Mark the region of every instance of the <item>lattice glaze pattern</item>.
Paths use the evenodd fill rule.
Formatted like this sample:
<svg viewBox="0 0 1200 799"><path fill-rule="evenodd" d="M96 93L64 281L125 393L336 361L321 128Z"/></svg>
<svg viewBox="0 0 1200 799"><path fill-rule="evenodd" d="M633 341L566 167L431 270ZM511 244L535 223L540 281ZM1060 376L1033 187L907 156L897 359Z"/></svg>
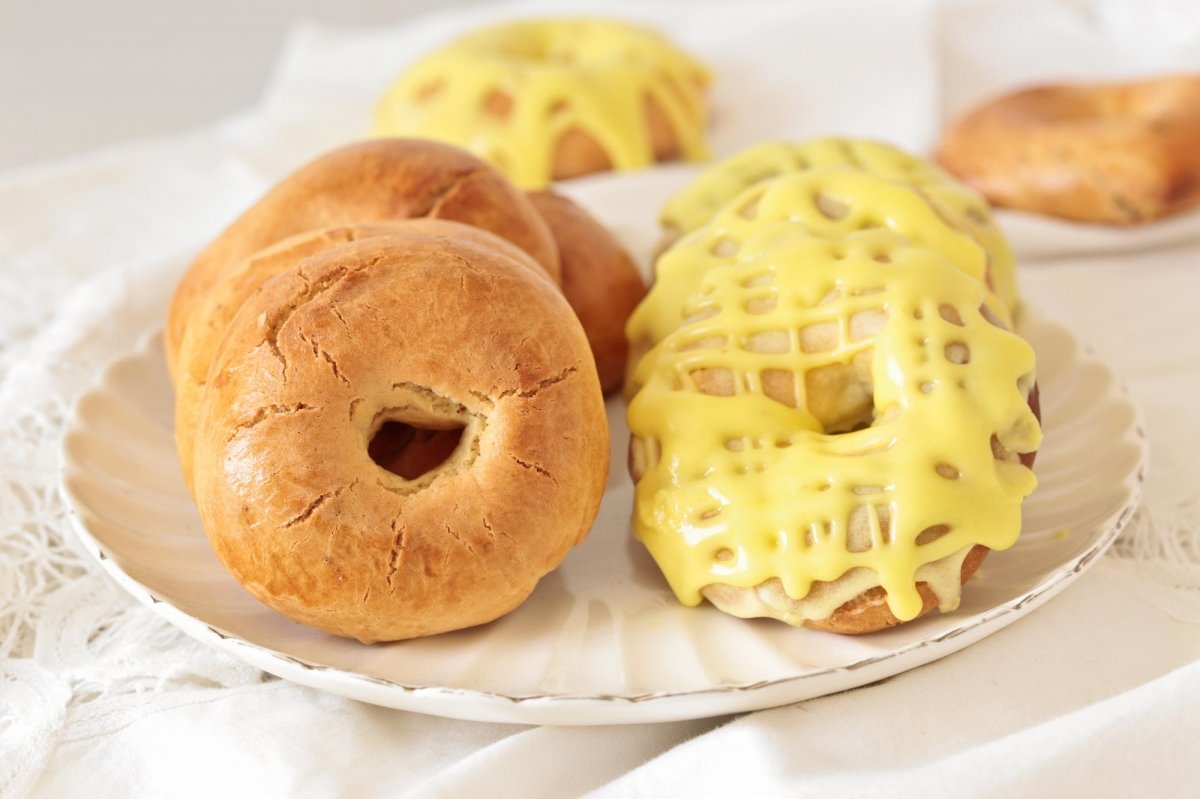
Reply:
<svg viewBox="0 0 1200 799"><path fill-rule="evenodd" d="M979 281L986 277L987 255L975 240L946 221L920 192L908 185L880 178L851 168L833 167L791 174L750 187L718 212L709 224L684 237L657 261L655 285L631 318L629 329L632 352L631 364L684 320L682 309L707 272L733 263L758 260L768 251L776 251L790 239L817 236L839 238L864 230L891 230L916 245L933 250Z"/></svg>
<svg viewBox="0 0 1200 799"><path fill-rule="evenodd" d="M987 252L992 287L1011 312L1017 302L1017 286L1013 256L1007 240L994 222L986 201L975 191L959 182L930 162L883 143L860 139L824 138L797 143L766 142L746 149L710 167L695 181L679 193L664 207L661 218L670 238L674 238L703 226L727 203L747 188L782 175L833 166L847 166L884 179L909 184L921 192L953 226L971 234Z"/></svg>
<svg viewBox="0 0 1200 799"><path fill-rule="evenodd" d="M922 604L914 587L922 566L943 561L943 575L926 575L944 605L954 606L959 593L956 567L973 544L1006 549L1019 534L1021 501L1034 487L1034 477L1015 454L1037 449L1040 429L1026 399L1033 380L1034 355L1027 343L1006 329L1004 306L974 278L931 249L916 247L892 231L874 229L828 239L796 230L750 256L706 268L680 310L685 320L639 362L628 418L635 439L630 459L638 482L635 527L684 603L695 604L706 586L718 584L752 588L777 579L791 599L816 595L800 614L826 614L867 585L883 585L895 616L910 619ZM843 591L828 587L850 572Z"/></svg>
<svg viewBox="0 0 1200 799"><path fill-rule="evenodd" d="M703 66L653 31L597 19L559 19L509 23L471 33L417 62L390 90L377 109L376 134L435 138L467 149L494 164L523 188L544 188L553 179L573 176L559 173L564 163L580 158L619 170L643 167L672 158L700 160L706 157L707 110L703 92L711 77Z"/></svg>

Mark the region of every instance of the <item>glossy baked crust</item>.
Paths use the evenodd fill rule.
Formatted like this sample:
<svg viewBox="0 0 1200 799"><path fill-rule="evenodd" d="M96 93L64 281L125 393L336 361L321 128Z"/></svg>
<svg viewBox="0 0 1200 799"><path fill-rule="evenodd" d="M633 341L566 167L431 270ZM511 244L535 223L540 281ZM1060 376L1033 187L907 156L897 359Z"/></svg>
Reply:
<svg viewBox="0 0 1200 799"><path fill-rule="evenodd" d="M1179 213L1200 204L1200 75L1183 75L1129 84L1037 87L1003 96L972 110L945 130L937 157L947 169L985 195L992 204L1077 221L1131 226Z"/></svg>
<svg viewBox="0 0 1200 799"><path fill-rule="evenodd" d="M541 270L540 266L513 245L481 229L441 219L420 218L395 222L382 222L324 228L291 236L230 267L206 294L197 297L193 312L193 323L188 326L179 349L174 426L176 447L185 484L191 491L193 484L193 456L197 414L200 400L207 383L209 368L214 360L230 323L243 304L267 280L293 267L304 259L349 242L384 235L407 232L468 239L500 251L532 270Z"/></svg>
<svg viewBox="0 0 1200 799"><path fill-rule="evenodd" d="M201 401L194 462L196 498L210 541L223 563L253 595L293 620L369 643L433 634L487 622L513 610L586 534L598 508L607 475L609 440L601 393L584 332L554 283L498 250L456 238L399 233L346 243L303 261L270 280L244 304L230 324ZM368 451L375 434L386 422L400 422L429 431L463 430L444 462L408 479L380 465Z"/></svg>

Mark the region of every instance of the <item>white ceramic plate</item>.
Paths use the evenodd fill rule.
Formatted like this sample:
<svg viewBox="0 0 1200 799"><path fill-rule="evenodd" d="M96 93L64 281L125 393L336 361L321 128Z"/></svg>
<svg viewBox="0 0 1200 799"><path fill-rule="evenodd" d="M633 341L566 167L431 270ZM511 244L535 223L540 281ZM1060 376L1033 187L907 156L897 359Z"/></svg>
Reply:
<svg viewBox="0 0 1200 799"><path fill-rule="evenodd" d="M1019 262L1035 259L1065 258L1083 255L1125 253L1180 246L1200 239L1200 211L1193 211L1159 221L1128 228L1071 222L1050 217L1003 209L995 211L997 221L1008 237Z"/></svg>
<svg viewBox="0 0 1200 799"><path fill-rule="evenodd" d="M466 631L395 644L367 646L300 627L259 604L226 573L212 554L178 471L172 439L172 399L157 335L148 335L137 350L116 361L80 402L64 443L63 488L79 538L120 584L188 634L283 678L375 704L474 720L560 724L613 724L694 718L772 707L871 683L952 653L1014 622L1068 585L1110 544L1135 509L1148 453L1137 410L1107 367L1083 351L1065 329L1031 319L1022 328L1038 351L1046 440L1036 465L1042 486L1026 505L1024 534L1012 550L991 555L969 586L960 609L868 637L848 638L764 620L740 621L706 606L690 609L678 606L645 551L628 534L632 487L622 467L614 468L594 531L518 610L496 622ZM628 435L619 401L609 404L615 464L622 464Z"/></svg>

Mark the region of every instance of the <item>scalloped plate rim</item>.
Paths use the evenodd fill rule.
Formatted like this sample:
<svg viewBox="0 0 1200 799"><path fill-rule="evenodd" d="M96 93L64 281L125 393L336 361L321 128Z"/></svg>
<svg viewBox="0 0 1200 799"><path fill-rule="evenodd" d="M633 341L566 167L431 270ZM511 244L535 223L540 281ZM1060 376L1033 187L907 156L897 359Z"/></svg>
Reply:
<svg viewBox="0 0 1200 799"><path fill-rule="evenodd" d="M888 663L876 679L892 676L952 654L1005 627L1059 593L1103 554L1125 527L1141 501L1149 457L1142 411L1118 379L1112 389L1131 409L1134 417L1123 434L1138 446L1140 457L1120 483L1130 489L1128 500L1104 519L1105 530L1082 552L1057 566L1025 593L965 618L951 629L844 664L816 667L779 678L677 690L671 689L623 694L575 693L515 694L464 687L410 684L308 660L248 640L190 614L157 595L153 589L129 575L88 529L81 511L89 506L74 495L68 483L74 461L68 443L78 424L74 407L60 442L61 472L59 491L67 507L72 530L90 556L129 594L187 635L283 679L382 706L470 720L511 723L601 724L657 722L707 717L774 707L866 684L872 680L809 694L798 691L784 701L718 703L719 709L689 710L680 702L729 695L737 697L784 688L833 674L865 670ZM122 365L145 358L160 330L157 326L138 337L133 348L117 355L99 370L93 383L78 399L75 406L104 387L111 373ZM1067 338L1075 348L1074 360L1094 361L1116 378L1112 370L1063 326L1037 316L1038 323ZM628 719L622 715L630 706L647 707L656 703L663 706ZM592 711L578 718L562 718L560 708ZM929 659L915 654L931 646L938 648Z"/></svg>

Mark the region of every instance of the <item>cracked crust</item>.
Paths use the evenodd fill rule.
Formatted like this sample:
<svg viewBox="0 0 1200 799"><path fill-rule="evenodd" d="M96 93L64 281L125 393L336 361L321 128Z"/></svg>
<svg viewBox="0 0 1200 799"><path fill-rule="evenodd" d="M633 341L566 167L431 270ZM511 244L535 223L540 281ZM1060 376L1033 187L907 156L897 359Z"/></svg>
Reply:
<svg viewBox="0 0 1200 799"><path fill-rule="evenodd" d="M189 325L180 345L175 382L175 440L184 481L190 491L193 485L193 445L199 401L207 382L208 372L229 324L243 304L262 284L306 258L350 242L396 233L410 232L472 240L500 251L539 275L540 268L521 249L481 229L445 220L421 218L401 221L336 226L302 233L272 245L229 268L218 283L196 301L193 313L194 323ZM335 304L330 310L349 336L353 335ZM309 342L314 354L328 360L330 356L322 351L318 342Z"/></svg>
<svg viewBox="0 0 1200 799"><path fill-rule="evenodd" d="M647 291L636 265L615 236L578 205L564 196L545 191L527 195L549 225L559 248L562 273L562 290L581 322L589 340L603 389L606 394L619 389L623 385L628 346L625 334L625 323Z"/></svg>
<svg viewBox="0 0 1200 799"><path fill-rule="evenodd" d="M559 276L558 253L548 227L524 195L495 169L466 152L444 144L414 139L381 139L353 144L326 154L300 168L269 191L200 253L183 276L170 305L164 339L169 372L173 381L177 378L179 349L191 320L199 318L194 308L231 267L264 248L293 235L317 228L358 223L428 217L457 221L495 233L530 254L556 281Z"/></svg>
<svg viewBox="0 0 1200 799"><path fill-rule="evenodd" d="M552 283L504 252L466 240L403 232L350 242L308 258L271 279L244 304L230 323L201 400L194 461L196 498L209 539L222 562L253 595L290 618L332 633L371 642L424 636L487 622L515 608L586 534L598 509L607 473L609 442L603 402L585 336L572 311ZM377 466L367 452L369 440L386 420L463 429L461 441L445 463L412 481Z"/></svg>
<svg viewBox="0 0 1200 799"><path fill-rule="evenodd" d="M1084 222L1127 225L1149 222L1200 205L1200 75L1182 75L1128 84L1043 86L1008 94L976 108L946 129L937 156L946 168L984 194L992 204Z"/></svg>

